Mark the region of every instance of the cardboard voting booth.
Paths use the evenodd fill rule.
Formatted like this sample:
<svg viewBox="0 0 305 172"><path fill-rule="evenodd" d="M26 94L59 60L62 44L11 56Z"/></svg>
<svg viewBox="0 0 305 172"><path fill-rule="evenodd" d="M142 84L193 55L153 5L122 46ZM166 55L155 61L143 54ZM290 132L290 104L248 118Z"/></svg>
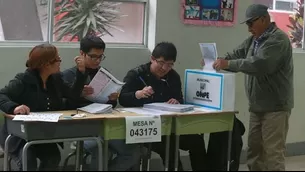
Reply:
<svg viewBox="0 0 305 172"><path fill-rule="evenodd" d="M185 88L184 94L185 96L185 103L194 105L199 106L210 109L226 111L235 111L235 73L219 73L211 71L198 70L192 69L186 69L184 82L185 82L184 88Z"/></svg>

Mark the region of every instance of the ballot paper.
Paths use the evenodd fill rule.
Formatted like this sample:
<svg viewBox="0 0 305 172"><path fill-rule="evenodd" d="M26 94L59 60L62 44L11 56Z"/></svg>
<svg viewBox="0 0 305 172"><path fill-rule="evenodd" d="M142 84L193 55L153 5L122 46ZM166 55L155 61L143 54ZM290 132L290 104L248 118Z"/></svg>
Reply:
<svg viewBox="0 0 305 172"><path fill-rule="evenodd" d="M216 60L218 56L216 47L216 43L199 43L200 48L202 55L203 61L204 59L205 65L203 66L203 70L213 71L217 71L214 69L213 68L213 64Z"/></svg>
<svg viewBox="0 0 305 172"><path fill-rule="evenodd" d="M86 96L85 98L95 103L99 103L103 104L107 102L109 100L108 96L113 93L118 93L121 89L124 84L124 83L120 81L116 78L109 72L105 69L101 67L92 80L89 84L93 89L93 94Z"/></svg>
<svg viewBox="0 0 305 172"><path fill-rule="evenodd" d="M32 121L49 122L58 122L59 119L62 114L58 113L31 113L28 115L14 115L16 116L12 119L15 121Z"/></svg>

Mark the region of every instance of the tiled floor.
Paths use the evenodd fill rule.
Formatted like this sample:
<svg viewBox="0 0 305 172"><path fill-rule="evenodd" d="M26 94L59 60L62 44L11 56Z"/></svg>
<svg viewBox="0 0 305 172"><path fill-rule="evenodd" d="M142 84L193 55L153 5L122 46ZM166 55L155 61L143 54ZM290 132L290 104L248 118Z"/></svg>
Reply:
<svg viewBox="0 0 305 172"><path fill-rule="evenodd" d="M287 157L286 159L286 171L305 171L305 155L301 156ZM244 164L243 163L240 167L240 171L248 171L248 169L246 165Z"/></svg>

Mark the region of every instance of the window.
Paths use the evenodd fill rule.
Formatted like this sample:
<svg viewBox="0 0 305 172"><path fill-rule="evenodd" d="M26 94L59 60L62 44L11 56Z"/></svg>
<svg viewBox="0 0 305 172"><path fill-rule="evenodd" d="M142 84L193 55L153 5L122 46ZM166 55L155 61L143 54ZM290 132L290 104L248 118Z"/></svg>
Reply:
<svg viewBox="0 0 305 172"><path fill-rule="evenodd" d="M297 7L297 5L296 0L275 0L273 9L276 10L280 10L285 11L292 12L295 10L293 9Z"/></svg>
<svg viewBox="0 0 305 172"><path fill-rule="evenodd" d="M69 43L78 42L84 35L93 34L100 36L106 43L134 44L139 45L146 44L145 40L146 32L146 19L148 10L148 0L49 0L0 0L0 42L4 43L11 42L52 42Z"/></svg>
<svg viewBox="0 0 305 172"><path fill-rule="evenodd" d="M47 32L47 27L42 26L47 23L47 9L46 5L40 4L40 0L22 0L24 1L16 0L0 0L0 41L48 41L46 36Z"/></svg>
<svg viewBox="0 0 305 172"><path fill-rule="evenodd" d="M304 29L303 31L304 22L303 24L304 6L304 0L253 0L255 4L256 3L263 4L269 7L269 12L273 21L274 21L279 28L285 32L286 32L290 39L293 47L296 48L302 48Z"/></svg>
<svg viewBox="0 0 305 172"><path fill-rule="evenodd" d="M294 12L294 8L298 7L297 6L297 0L254 0L255 2L256 3L263 4L269 7L270 10L275 11L289 12L293 13Z"/></svg>

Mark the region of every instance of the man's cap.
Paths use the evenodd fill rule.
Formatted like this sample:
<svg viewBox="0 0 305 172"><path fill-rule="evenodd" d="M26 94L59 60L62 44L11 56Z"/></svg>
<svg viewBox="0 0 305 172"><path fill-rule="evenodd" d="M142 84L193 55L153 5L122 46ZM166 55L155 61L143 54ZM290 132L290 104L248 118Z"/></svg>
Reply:
<svg viewBox="0 0 305 172"><path fill-rule="evenodd" d="M245 20L240 24L242 24L246 22L254 19L260 17L264 16L268 14L268 7L264 5L260 4L253 4L251 5L247 8L245 16Z"/></svg>

